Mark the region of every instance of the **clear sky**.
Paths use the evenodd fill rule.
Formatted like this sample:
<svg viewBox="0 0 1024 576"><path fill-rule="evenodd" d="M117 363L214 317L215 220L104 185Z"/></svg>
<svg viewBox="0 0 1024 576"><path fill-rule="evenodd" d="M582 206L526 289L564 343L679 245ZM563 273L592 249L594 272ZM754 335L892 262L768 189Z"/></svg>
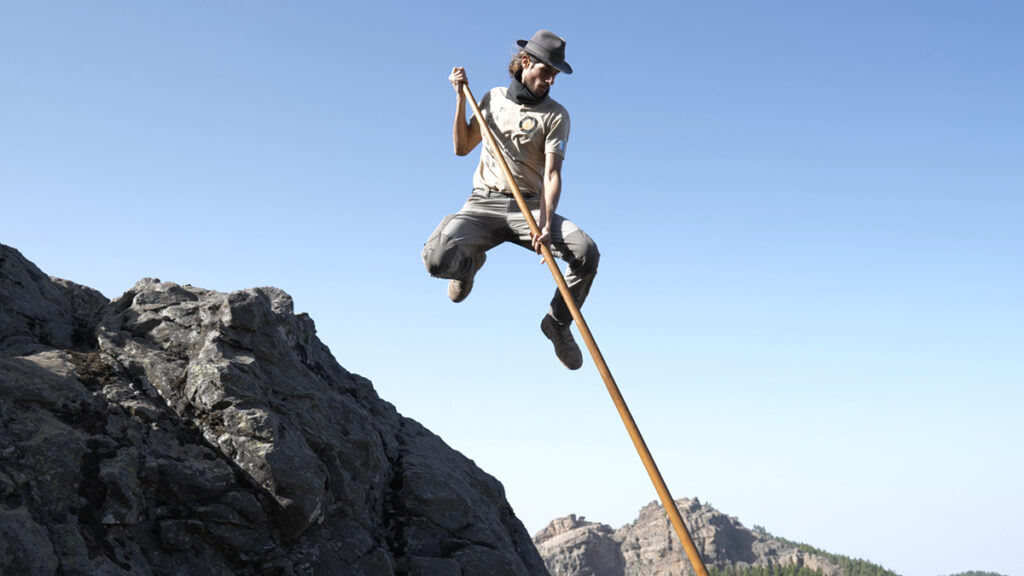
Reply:
<svg viewBox="0 0 1024 576"><path fill-rule="evenodd" d="M511 245L493 250L469 300L454 306L420 262L421 245L443 216L458 209L469 193L477 155L454 157L450 138L455 95L446 78L453 65L465 66L475 95L505 83L514 41L546 27L565 37L573 76L559 76L552 92L573 117L560 210L595 237L604 258L584 314L675 497L697 497L746 524L833 552L874 561L905 576L936 576L974 569L1024 576L1024 433L1020 422L1024 391L1024 3L1009 1L719 2L375 2L1 2L0 11L0 242L14 246L48 273L96 288L113 299L145 276L225 291L272 284L288 291L344 367L372 379L379 394L500 479L515 510L531 532L570 512L619 528L656 496L590 358L579 372L560 367L537 327L555 285L537 256Z"/></svg>

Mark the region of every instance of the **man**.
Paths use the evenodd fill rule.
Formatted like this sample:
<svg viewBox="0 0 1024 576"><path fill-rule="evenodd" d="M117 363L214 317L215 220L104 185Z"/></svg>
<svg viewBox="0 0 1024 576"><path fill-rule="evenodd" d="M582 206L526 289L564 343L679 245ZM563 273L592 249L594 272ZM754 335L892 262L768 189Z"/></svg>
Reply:
<svg viewBox="0 0 1024 576"><path fill-rule="evenodd" d="M561 170L571 121L565 108L550 97L549 93L558 73L571 74L573 69L565 60L565 40L548 31L540 29L529 41L518 40L519 51L508 66L512 80L508 88L496 87L484 95L479 106L540 229L540 234L533 235L513 196L500 166L486 145L482 147L479 164L474 175L472 194L459 212L444 218L423 247L423 259L429 273L435 277L449 279L448 296L454 302L461 302L470 294L475 276L486 260L486 251L504 242L511 242L540 253L542 244L547 245L555 256L568 263L565 278L576 304L582 307L596 274L600 256L594 241L569 220L556 213L562 189ZM541 331L553 343L557 357L567 368L575 370L582 366L582 355L570 331L571 313L557 290L541 323ZM449 78L457 94L453 136L455 154L465 156L483 141L480 126L474 116L467 123L465 95L460 86L468 81L464 68L455 67Z"/></svg>

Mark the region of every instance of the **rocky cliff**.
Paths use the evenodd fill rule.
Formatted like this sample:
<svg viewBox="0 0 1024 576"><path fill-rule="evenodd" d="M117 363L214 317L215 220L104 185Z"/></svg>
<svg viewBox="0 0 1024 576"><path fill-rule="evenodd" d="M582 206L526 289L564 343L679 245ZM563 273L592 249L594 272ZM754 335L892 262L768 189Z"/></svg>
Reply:
<svg viewBox="0 0 1024 576"><path fill-rule="evenodd" d="M111 302L94 290L48 276L12 248L0 245L0 574L75 575L265 574L270 575L536 575L548 573L530 538L505 499L502 485L440 439L378 397L369 381L342 368L316 336L312 319L294 312L291 297L276 288L258 288L226 294L147 278Z"/></svg>
<svg viewBox="0 0 1024 576"><path fill-rule="evenodd" d="M616 530L608 526L572 516L556 519L534 536L534 541L552 576L677 576L694 572L662 506L653 502L641 510L635 521ZM784 542L765 534L748 530L735 518L727 516L695 499L678 499L676 503L697 549L708 568L731 569L754 567L803 567L819 571L825 576L838 576L840 567L829 558L805 551L790 543Z"/></svg>

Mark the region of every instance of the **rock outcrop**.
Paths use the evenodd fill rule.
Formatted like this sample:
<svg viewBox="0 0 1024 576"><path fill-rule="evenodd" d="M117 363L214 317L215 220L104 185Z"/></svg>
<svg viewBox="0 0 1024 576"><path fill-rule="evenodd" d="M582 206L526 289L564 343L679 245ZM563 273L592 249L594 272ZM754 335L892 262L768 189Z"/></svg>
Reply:
<svg viewBox="0 0 1024 576"><path fill-rule="evenodd" d="M574 514L566 517L553 520L550 524L534 536L534 541L549 570L553 576L565 575L584 576L625 575L626 565L620 542L616 540L613 529L606 525L586 521L583 517L577 518Z"/></svg>
<svg viewBox="0 0 1024 576"><path fill-rule="evenodd" d="M223 293L146 278L112 302L90 288L48 277L16 250L0 246L0 574L123 575L205 574L210 575L539 575L548 573L530 538L506 501L501 484L430 432L378 397L369 381L342 368L316 336L312 319L293 312L292 298L275 287Z"/></svg>
<svg viewBox="0 0 1024 576"><path fill-rule="evenodd" d="M641 510L635 521L616 530L606 525L589 522L575 516L556 519L534 536L534 541L552 576L675 576L694 573L662 505L653 502ZM803 550L793 544L779 540L765 533L748 530L735 518L727 516L695 499L680 499L675 502L707 568L732 569L754 567L804 567L821 572L825 576L837 576L840 571L838 564L826 557Z"/></svg>

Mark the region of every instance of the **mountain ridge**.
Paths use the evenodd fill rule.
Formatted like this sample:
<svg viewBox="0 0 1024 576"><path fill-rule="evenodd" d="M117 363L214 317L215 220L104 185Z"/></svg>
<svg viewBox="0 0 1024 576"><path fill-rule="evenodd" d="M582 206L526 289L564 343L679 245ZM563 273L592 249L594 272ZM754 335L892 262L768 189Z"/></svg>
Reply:
<svg viewBox="0 0 1024 576"><path fill-rule="evenodd" d="M552 576L646 576L693 575L694 571L660 502L651 502L640 510L636 519L617 529L573 515L555 519L534 535L533 540ZM866 561L855 560L773 536L762 528L748 529L735 517L724 514L695 498L680 498L675 503L711 576L897 576L893 572Z"/></svg>

